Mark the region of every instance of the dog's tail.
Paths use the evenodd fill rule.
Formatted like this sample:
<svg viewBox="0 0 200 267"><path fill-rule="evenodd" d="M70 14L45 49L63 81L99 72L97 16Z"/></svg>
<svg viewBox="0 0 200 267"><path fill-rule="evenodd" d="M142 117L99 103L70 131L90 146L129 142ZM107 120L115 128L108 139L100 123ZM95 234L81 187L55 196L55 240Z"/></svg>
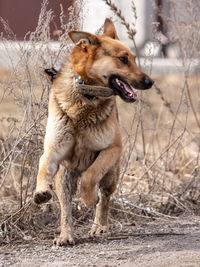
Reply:
<svg viewBox="0 0 200 267"><path fill-rule="evenodd" d="M46 75L46 76L48 79L49 80L53 83L53 82L55 79L57 75L58 71L52 67L53 68L45 69L44 71Z"/></svg>

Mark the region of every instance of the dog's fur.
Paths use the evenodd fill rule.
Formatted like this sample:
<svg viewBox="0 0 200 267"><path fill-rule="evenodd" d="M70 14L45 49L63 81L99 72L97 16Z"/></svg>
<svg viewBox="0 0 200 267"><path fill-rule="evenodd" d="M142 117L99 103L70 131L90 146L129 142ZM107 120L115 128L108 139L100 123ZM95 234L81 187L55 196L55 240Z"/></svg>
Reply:
<svg viewBox="0 0 200 267"><path fill-rule="evenodd" d="M56 174L56 192L60 203L61 211L61 232L59 237L55 240L55 244L60 245L70 244L74 243L72 225L71 202L72 196L76 189L77 181L79 176L81 186L80 190L82 200L88 207L92 207L96 205L96 213L94 222L90 234L95 235L107 231L109 199L116 187L118 181L120 169L120 158L122 147L120 129L117 117L116 100L116 96L104 97L88 97L78 93L74 84L74 74L78 74L86 84L97 86L111 87L115 93L120 95L122 99L128 102L134 102L136 97L135 93L132 94L130 85L139 89L147 89L151 87L154 82L136 66L134 53L127 47L119 41L113 23L107 18L104 25L104 35L98 36L85 32L77 31L73 31L68 34L75 44L70 56L70 62L66 60L54 81L50 92L49 107L49 112L44 145L44 153L40 160L36 191L34 195L34 201L38 204L48 201L52 195L52 179Z"/></svg>

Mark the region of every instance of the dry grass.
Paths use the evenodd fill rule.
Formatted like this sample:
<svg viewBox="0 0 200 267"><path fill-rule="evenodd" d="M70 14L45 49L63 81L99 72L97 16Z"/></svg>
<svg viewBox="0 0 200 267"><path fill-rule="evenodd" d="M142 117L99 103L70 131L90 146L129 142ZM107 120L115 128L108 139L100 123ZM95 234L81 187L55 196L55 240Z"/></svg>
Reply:
<svg viewBox="0 0 200 267"><path fill-rule="evenodd" d="M170 0L172 9L170 18L163 17L171 27L171 41L178 44L184 70L183 74L175 74L153 77L156 81L154 88L143 93L138 93L140 101L133 105L118 101L121 127L123 135L124 149L120 181L111 210L110 221L119 230L127 223L131 223L135 220L142 218L146 219L169 216L173 217L186 212L199 214L200 190L199 178L200 174L200 137L199 116L200 78L198 73L190 73L190 66L194 58L200 60L198 34L200 23L195 9L200 8L200 4L196 0L182 1ZM0 110L0 187L1 203L0 221L2 225L0 232L0 238L6 242L20 238L24 240L52 237L55 226L58 210L57 200L55 196L50 204L44 205L40 208L31 203L32 196L35 185L39 157L42 153L43 141L46 120L49 84L43 75L43 69L54 66L58 68L62 59L69 53L70 45L66 32L73 28L77 28L77 19L82 24L79 16L83 1L75 1L75 7L71 9L70 23L66 25L62 24L64 15L61 7L61 33L58 38L58 49L54 50L50 41L49 26L53 14L45 0L42 8L36 31L26 36L27 46L14 46L15 53L19 55L20 61L16 64L10 60L10 71L1 70L0 77L0 97L1 101ZM74 204L75 225L79 230L83 226L87 228L92 216L92 210L87 210L75 199ZM110 1L105 1L120 19L127 29L130 39L134 41L135 29L130 27L117 7ZM184 11L185 22L179 19L177 7L180 2ZM1 45L6 46L8 41L1 36ZM148 64L152 64L153 59L150 55L146 60ZM133 1L133 17L137 18ZM38 233L43 233L43 236L38 237Z"/></svg>

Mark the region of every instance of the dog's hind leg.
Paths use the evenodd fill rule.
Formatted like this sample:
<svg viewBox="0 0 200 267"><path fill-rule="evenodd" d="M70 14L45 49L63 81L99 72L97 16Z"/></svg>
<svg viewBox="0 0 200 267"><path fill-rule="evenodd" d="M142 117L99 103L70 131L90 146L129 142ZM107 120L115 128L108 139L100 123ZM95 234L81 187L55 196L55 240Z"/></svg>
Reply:
<svg viewBox="0 0 200 267"><path fill-rule="evenodd" d="M117 183L119 178L120 171L120 167L119 160L114 167L104 176L99 185L99 201L97 205L96 206L96 210L94 222L92 227L89 233L92 236L107 232L108 228L108 219L109 203L111 194L115 191Z"/></svg>
<svg viewBox="0 0 200 267"><path fill-rule="evenodd" d="M78 172L74 171L69 171L62 165L61 165L58 172L56 176L56 193L60 204L61 216L61 223L60 227L61 231L59 236L54 240L54 244L58 245L59 246L70 245L74 245L73 230L72 208L72 197L76 190L77 186L77 181L78 177L80 174Z"/></svg>

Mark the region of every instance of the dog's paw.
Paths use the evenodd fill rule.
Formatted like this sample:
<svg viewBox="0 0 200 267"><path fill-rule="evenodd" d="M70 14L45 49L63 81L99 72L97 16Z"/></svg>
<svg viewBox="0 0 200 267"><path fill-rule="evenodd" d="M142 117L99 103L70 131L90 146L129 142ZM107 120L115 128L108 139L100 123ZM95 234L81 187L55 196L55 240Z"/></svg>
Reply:
<svg viewBox="0 0 200 267"><path fill-rule="evenodd" d="M44 191L39 191L34 193L33 199L36 204L40 204L48 202L51 198L52 196L51 192L48 190Z"/></svg>
<svg viewBox="0 0 200 267"><path fill-rule="evenodd" d="M81 198L83 202L88 208L92 208L93 207L98 203L99 199L97 192L97 189L95 188L91 188L93 189L87 190L89 191L81 190Z"/></svg>
<svg viewBox="0 0 200 267"><path fill-rule="evenodd" d="M58 246L62 246L75 245L75 241L74 241L73 237L72 237L68 235L66 236L60 235L59 237L55 238L53 242L54 244L54 245Z"/></svg>
<svg viewBox="0 0 200 267"><path fill-rule="evenodd" d="M89 235L92 237L107 233L107 225L99 225L95 224L95 226L94 224L89 232Z"/></svg>

